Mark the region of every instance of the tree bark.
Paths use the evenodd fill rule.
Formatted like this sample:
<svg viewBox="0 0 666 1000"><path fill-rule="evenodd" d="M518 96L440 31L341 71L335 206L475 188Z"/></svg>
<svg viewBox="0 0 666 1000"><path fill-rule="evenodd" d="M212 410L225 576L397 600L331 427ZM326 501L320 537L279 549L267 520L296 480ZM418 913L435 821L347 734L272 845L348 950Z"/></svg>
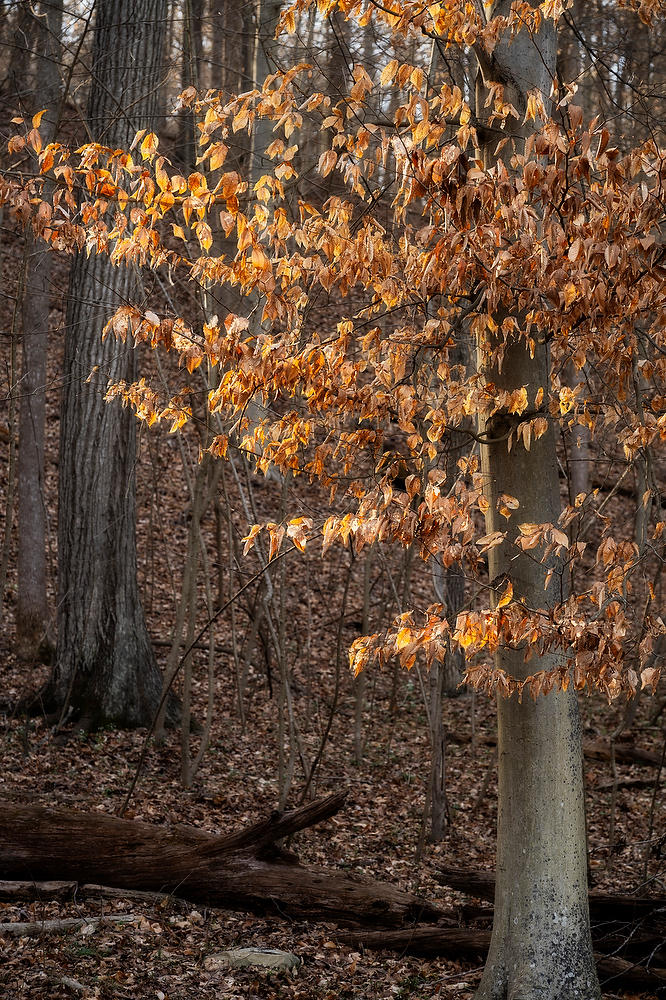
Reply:
<svg viewBox="0 0 666 1000"><path fill-rule="evenodd" d="M133 268L112 266L107 257L80 253L73 262L68 301L60 446L59 567L58 637L56 663L48 694L61 712L69 707L91 727L109 723L131 727L149 724L161 696L161 678L153 655L138 594L135 531L135 419L129 411L103 401L107 380L135 379L135 352L131 342L101 341L102 326L120 304L141 298L140 278ZM98 0L88 118L96 139L111 146L128 148L136 130L150 126L159 92L165 0Z"/></svg>
<svg viewBox="0 0 666 1000"><path fill-rule="evenodd" d="M23 110L25 100L29 97L32 85L30 70L34 37L34 32L36 25L30 3L26 0L22 0L15 7L13 31L11 37L11 54L6 78L3 82L3 90L5 85L17 111Z"/></svg>
<svg viewBox="0 0 666 1000"><path fill-rule="evenodd" d="M344 874L306 868L298 863L296 856L276 845L278 841L337 813L344 801L345 795L339 793L284 814L279 814L227 836L215 837L193 828L170 829L100 814L76 813L68 810L3 803L0 813L0 878L73 879L122 888L166 892L197 902L253 912L271 911L304 919L330 920L339 923L391 927L421 920L438 920L441 911L427 901L386 884Z"/></svg>
<svg viewBox="0 0 666 1000"><path fill-rule="evenodd" d="M492 938L477 1000L591 1000L600 996L592 949L587 892L586 847L581 737L576 695L572 688L537 698L498 697L498 791L497 880ZM566 595L563 567L542 565L532 552L520 555L513 543L517 533L516 522L555 523L561 511L555 435L552 427L527 451L518 440L508 452L507 439L524 417L500 411L480 420L482 468L488 505L486 532L504 531L498 500L503 493L519 500L519 516L509 521L506 541L489 552L489 577L498 594L509 578L515 598L532 608L551 608ZM554 22L545 17L538 31L521 31L510 41L501 39L490 58L478 52L481 75L477 82L477 114L481 120L489 113L485 106L486 84L501 83L505 99L524 116L529 91L537 88L547 103L555 70L557 40ZM487 364L483 343L479 345L480 365L487 379L503 390L527 389L529 413L534 414L545 405L537 400L539 390L549 397L549 358L546 344L534 344L532 353L524 335L515 335L505 346L502 366ZM554 669L560 664L551 653L525 663L523 649L500 648L495 664L520 680L536 669ZM487 169L496 164L495 140L482 149ZM509 14L509 0L499 0L491 15ZM547 569L554 570L550 584L545 588Z"/></svg>
<svg viewBox="0 0 666 1000"><path fill-rule="evenodd" d="M51 286L51 252L27 231L28 254L22 310L23 348L19 418L18 489L18 577L16 623L16 652L21 659L31 661L48 652L46 573L46 511L44 493L44 448L46 393L46 374ZM59 55L63 5L61 0L40 4L35 29L37 42L36 87L35 111L46 108L47 112L41 122L41 134L44 145L52 141L57 116L60 91Z"/></svg>

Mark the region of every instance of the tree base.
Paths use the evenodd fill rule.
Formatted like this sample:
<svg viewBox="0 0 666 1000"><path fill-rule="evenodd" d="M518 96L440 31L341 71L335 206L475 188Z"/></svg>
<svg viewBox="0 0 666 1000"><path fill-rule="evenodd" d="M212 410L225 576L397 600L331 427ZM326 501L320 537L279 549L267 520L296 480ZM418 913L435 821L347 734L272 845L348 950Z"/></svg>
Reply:
<svg viewBox="0 0 666 1000"><path fill-rule="evenodd" d="M115 715L107 717L97 709L88 711L85 703L64 702L59 698L53 676L37 692L33 692L22 698L13 708L14 714L32 717L43 717L49 726L64 727L75 726L77 731L94 732L104 728L128 729L151 728L154 724L159 708L160 698L155 698L153 708L139 721L134 714L129 720ZM165 723L167 729L174 729L180 727L182 715L180 699L172 692L167 695ZM195 733L200 727L196 720L192 720L191 728Z"/></svg>

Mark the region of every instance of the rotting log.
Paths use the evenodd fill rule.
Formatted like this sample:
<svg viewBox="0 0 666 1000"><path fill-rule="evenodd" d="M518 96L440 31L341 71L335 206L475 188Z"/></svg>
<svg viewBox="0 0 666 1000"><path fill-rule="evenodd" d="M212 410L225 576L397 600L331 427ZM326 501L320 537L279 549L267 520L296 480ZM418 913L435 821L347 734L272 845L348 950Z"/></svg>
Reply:
<svg viewBox="0 0 666 1000"><path fill-rule="evenodd" d="M666 896L635 896L627 894L617 894L591 890L589 894L590 913L594 919L607 921L616 920L630 920L648 916L659 911L666 911ZM439 883L480 899L494 902L495 888L495 873L476 869L460 868L439 864L433 874Z"/></svg>
<svg viewBox="0 0 666 1000"><path fill-rule="evenodd" d="M56 902L109 899L130 901L142 904L177 908L186 912L195 905L167 893L125 889L95 884L79 883L75 881L35 881L15 880L13 881L0 881L0 903L45 901Z"/></svg>
<svg viewBox="0 0 666 1000"><path fill-rule="evenodd" d="M96 928L100 925L126 924L137 923L138 917L134 914L112 914L107 916L56 919L31 922L18 922L0 923L0 936L27 937L38 937L51 934L67 934L88 927Z"/></svg>
<svg viewBox="0 0 666 1000"><path fill-rule="evenodd" d="M637 747L632 744L620 742L615 745L615 759L617 764L633 765L647 767L659 767L661 760L661 753L656 752ZM584 741L583 751L585 757L592 760L611 761L611 752L608 743L602 740L594 741ZM470 734L463 732L455 732L448 735L448 742L457 745L465 745L471 742ZM479 743L484 746L493 747L497 746L497 737L493 733L481 737Z"/></svg>
<svg viewBox="0 0 666 1000"><path fill-rule="evenodd" d="M661 760L661 754L625 743L620 743L615 745L615 762L621 764L655 767L659 767ZM584 743L584 753L587 758L604 761L611 761L611 752L608 743L604 741L592 741Z"/></svg>
<svg viewBox="0 0 666 1000"><path fill-rule="evenodd" d="M47 881L39 882L20 880L0 881L0 903L43 901L65 901L73 899L79 884L75 881Z"/></svg>
<svg viewBox="0 0 666 1000"><path fill-rule="evenodd" d="M376 950L392 950L430 958L443 957L466 958L484 958L488 949L491 935L489 930L442 927L438 926L421 926L402 929L382 931L364 931L337 935L338 939L356 949L360 947Z"/></svg>
<svg viewBox="0 0 666 1000"><path fill-rule="evenodd" d="M438 926L417 927L383 931L365 931L338 934L338 939L356 949L389 950L432 958L441 957L456 958L486 958L491 936L489 930L465 929L454 929ZM602 985L609 983L628 989L655 990L666 988L666 968L648 968L615 956L607 956L595 952L595 962Z"/></svg>
<svg viewBox="0 0 666 1000"><path fill-rule="evenodd" d="M344 803L345 793L338 793L283 814L278 814L226 836L214 836L190 827L169 828L107 815L4 802L0 810L0 879L41 880L71 880L133 890L164 892L195 902L237 910L263 913L270 911L301 919L380 927L398 927L414 922L438 920L441 910L429 902L386 883L334 871L318 870L301 865L295 855L279 846L278 841L335 815Z"/></svg>

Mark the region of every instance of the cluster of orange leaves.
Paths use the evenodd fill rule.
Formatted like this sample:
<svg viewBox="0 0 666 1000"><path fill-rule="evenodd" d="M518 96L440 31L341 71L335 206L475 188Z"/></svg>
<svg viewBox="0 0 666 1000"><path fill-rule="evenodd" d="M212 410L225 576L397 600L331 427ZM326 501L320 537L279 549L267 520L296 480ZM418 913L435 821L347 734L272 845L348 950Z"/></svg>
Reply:
<svg viewBox="0 0 666 1000"><path fill-rule="evenodd" d="M181 101L198 115L200 156L195 170L186 177L173 170L153 132L141 132L127 152L91 142L74 151L56 142L42 148L37 115L9 143L10 153L38 164L37 175L6 171L0 178L0 200L53 249L108 254L114 263L175 271L204 286L224 285L237 291L240 312L208 319L200 333L183 319L125 305L110 319L104 332L174 352L189 373L202 366L213 374L207 405L225 428L208 445L212 454L225 456L231 443L253 456L258 469L319 480L335 494L344 484L349 510L320 524L324 550L337 541L356 550L381 541L417 545L422 558L461 563L477 581L484 552L506 540L504 531L484 536L481 525L488 506L476 457L462 459L454 483L437 469L450 432L503 412L520 416L506 447L530 449L554 421L565 432L581 426L617 436L630 463L666 439L666 250L663 241L666 152L651 139L625 154L611 145L609 130L568 104L566 127L543 118L543 104L532 94L525 117L535 120L534 135L488 170L476 156L474 118L459 89L445 85L431 95L421 68L391 59L381 73L379 87L397 87L403 96L392 120L380 125L364 114L374 83L364 67L355 67L349 94L334 102L330 95L308 93L309 67L302 65L269 77L262 88L231 98L185 92ZM466 680L479 688L538 693L554 687L594 685L610 697L656 683L647 648L665 628L658 615L644 614L638 632L627 625L628 594L646 559L627 541L618 544L607 530L598 561L604 577L554 608L527 608L519 599L460 615L454 629L441 606L426 609L419 624L404 616L384 633L356 640L350 653L353 670L395 654L409 668L422 652L428 664L456 641L470 658ZM372 15L395 31L414 30L491 52L499 37L561 14L560 0L536 6L514 2L509 17L486 19L478 4L389 1L377 7L354 0L318 0L322 14L337 9L361 22ZM594 509L595 495L564 511L558 525L517 524L519 502L504 496L500 505L516 549L567 567L586 550L575 529ZM506 341L549 341L552 363L549 389L500 391L483 372L501 363ZM320 175L339 174L349 192L318 203L293 193L306 159L298 141L306 117L331 141L317 162ZM108 388L149 424L166 420L175 431L193 416L185 389L167 401L142 380ZM275 137L266 151L275 167L252 184L225 165L236 132L251 130L258 119L271 120ZM527 652L561 650L562 666L519 681L481 658L504 644ZM299 518L249 529L246 550L267 530L273 559L286 537L301 551L315 530L313 520ZM318 290L364 301L331 329L312 328L308 308ZM471 373L453 358L455 344L472 335L485 362ZM394 225L389 231L372 211L388 178L394 179ZM490 123L505 125L518 115L496 87L489 97ZM271 417L254 423L246 414L253 400L281 404ZM296 0L281 16L286 29L313 0ZM589 374L573 388L562 380L566 365ZM641 673L624 661L640 640ZM393 488L397 465L408 467L404 491ZM651 548L660 544L663 521L652 525ZM651 17L658 3L642 2L640 16ZM44 178L53 181L53 195L43 198Z"/></svg>

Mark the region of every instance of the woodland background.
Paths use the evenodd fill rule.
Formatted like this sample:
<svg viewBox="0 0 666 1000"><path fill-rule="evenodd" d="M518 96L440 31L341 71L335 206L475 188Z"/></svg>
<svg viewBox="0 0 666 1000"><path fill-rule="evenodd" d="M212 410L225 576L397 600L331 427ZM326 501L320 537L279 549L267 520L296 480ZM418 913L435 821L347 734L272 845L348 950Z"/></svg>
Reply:
<svg viewBox="0 0 666 1000"><path fill-rule="evenodd" d="M283 558L267 576L261 547L243 557L241 540L252 522L281 519L285 510L321 511L328 499L317 487L258 476L239 451L230 462L200 464L196 428L174 435L141 426L136 457L138 581L150 638L161 668L172 667L215 611L249 584L199 641L184 665L194 724L166 730L160 741L151 741L126 816L158 822L184 823L217 833L332 791L348 790L347 806L333 818L298 837L294 847L304 861L378 877L457 909L465 925L467 897L441 885L441 865L492 870L494 841L494 706L486 697L457 689L454 674L443 699L422 667L370 669L353 681L346 651L356 635L377 631L412 603L428 606L439 584L412 553L375 545L359 557L339 548ZM100 915L104 907L134 915L133 922L35 938L1 937L0 993L8 997L313 997L471 997L482 963L465 957L415 958L404 952L375 952L343 942L334 926L207 910L176 902L73 900L0 905L0 922ZM17 646L19 408L25 380L21 357L26 310L22 295L29 244L15 218L0 216L0 355L3 403L0 476L2 625L0 629L3 766L0 775L1 798L111 812L118 810L137 771L147 733L105 727L89 733L74 721L18 711L48 679L55 638L59 429L69 258L53 256L47 307L46 432L40 497L45 515L45 582L48 608L37 651ZM597 695L581 698L584 727L591 884L598 890L666 893L664 765L666 691L663 680L656 697L608 707ZM602 0L572 3L561 38L562 73L579 84L578 104L607 121L616 141L630 146L646 128L663 136L666 26L662 20L648 29L633 15ZM175 100L188 87L237 91L254 86L260 8L227 0L169 0L156 129L164 152L185 172L193 164L193 118ZM13 116L33 116L43 105L44 26L60 19L59 46L45 42L58 75L58 133L73 144L85 140L92 37L90 3L3 3L0 27L0 132L5 150ZM314 87L336 96L349 86L353 64L363 62L370 71L387 63L387 43L371 22L362 31L335 15L312 15L270 51L277 67L305 59L315 65ZM562 497L579 491L581 479L608 496L608 508L619 522L633 520L638 486L631 474L618 485L623 462L616 442L600 438L571 465L562 449ZM304 959L295 973L228 971L210 965L210 955L237 944L287 948ZM471 66L463 58L434 61L428 42L402 42L405 58L472 92ZM168 287L153 279L147 295L200 323L206 306L196 288L177 279ZM312 158L312 169L300 169L303 189L342 191L339 176L317 177L318 134L300 143ZM138 347L140 375L173 386L183 377L167 360ZM341 308L334 295L314 301L312 323L334 326ZM233 157L246 164L251 153L240 133ZM622 982L609 974L603 988L609 997L620 993ZM620 942L613 949L631 963L640 957ZM376 210L388 220L391 192ZM488 927L488 913L478 912L475 927ZM475 598L468 580L460 604ZM663 455L656 457L662 484L666 468ZM633 986L632 995L651 996L649 988ZM627 923L624 942L639 932Z"/></svg>

